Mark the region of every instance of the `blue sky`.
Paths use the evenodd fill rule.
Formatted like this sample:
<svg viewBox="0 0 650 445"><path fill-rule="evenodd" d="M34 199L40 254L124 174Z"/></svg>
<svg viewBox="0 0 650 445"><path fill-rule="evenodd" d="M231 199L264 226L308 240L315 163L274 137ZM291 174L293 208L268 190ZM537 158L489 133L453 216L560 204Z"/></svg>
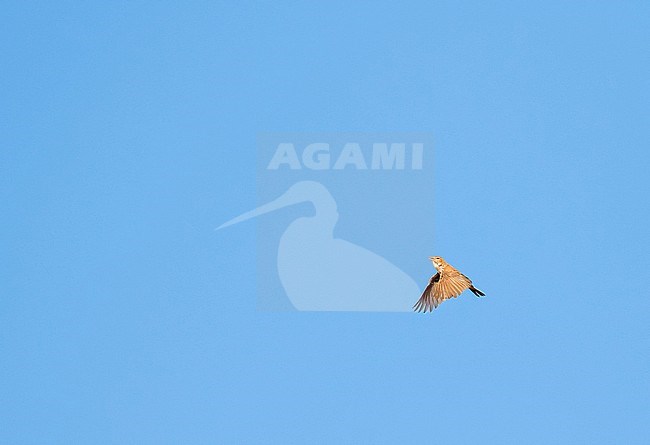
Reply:
<svg viewBox="0 0 650 445"><path fill-rule="evenodd" d="M6 2L2 5L0 95L0 442L9 444L346 443L640 443L647 439L649 386L648 286L649 92L649 8L646 2L411 2L248 3L232 2ZM387 209L381 223L386 239L412 236L420 242L402 243L399 255L424 285L432 270L425 256L438 254L454 260L489 296L481 300L465 294L431 314L276 312L256 311L256 231L253 223L215 233L214 227L256 205L256 135L261 132L427 132L436 139L431 202L413 201L412 206L433 206L434 221L407 221ZM339 237L369 243L367 230L341 218Z"/></svg>

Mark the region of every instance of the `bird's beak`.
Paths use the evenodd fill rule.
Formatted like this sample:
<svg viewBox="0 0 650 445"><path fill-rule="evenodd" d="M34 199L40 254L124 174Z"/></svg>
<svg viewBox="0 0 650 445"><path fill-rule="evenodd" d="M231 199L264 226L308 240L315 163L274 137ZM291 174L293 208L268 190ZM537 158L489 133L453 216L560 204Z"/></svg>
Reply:
<svg viewBox="0 0 650 445"><path fill-rule="evenodd" d="M302 201L290 198L288 194L284 193L283 195L276 199L255 209L242 214L224 223L214 230L219 230L228 226L236 224L257 216L297 203Z"/></svg>

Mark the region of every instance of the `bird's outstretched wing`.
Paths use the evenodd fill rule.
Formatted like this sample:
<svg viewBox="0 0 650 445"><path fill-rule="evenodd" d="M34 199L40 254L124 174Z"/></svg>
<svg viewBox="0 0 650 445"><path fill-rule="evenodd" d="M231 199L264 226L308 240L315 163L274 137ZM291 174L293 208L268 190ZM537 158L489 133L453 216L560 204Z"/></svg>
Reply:
<svg viewBox="0 0 650 445"><path fill-rule="evenodd" d="M430 281L417 303L414 306L414 310L418 312L430 312L445 300L459 296L465 290L472 287L472 282L465 275L450 267L447 268L441 276L439 273L431 277Z"/></svg>
<svg viewBox="0 0 650 445"><path fill-rule="evenodd" d="M448 267L444 272L439 283L439 291L442 298L441 302L450 298L455 298L461 294L464 291L472 286L471 280L457 270L450 267Z"/></svg>
<svg viewBox="0 0 650 445"><path fill-rule="evenodd" d="M424 312L431 311L438 306L439 303L435 297L436 291L436 286L440 279L440 275L441 274L437 273L433 276L432 276L428 285L425 289L420 298L414 306L414 310L418 312Z"/></svg>

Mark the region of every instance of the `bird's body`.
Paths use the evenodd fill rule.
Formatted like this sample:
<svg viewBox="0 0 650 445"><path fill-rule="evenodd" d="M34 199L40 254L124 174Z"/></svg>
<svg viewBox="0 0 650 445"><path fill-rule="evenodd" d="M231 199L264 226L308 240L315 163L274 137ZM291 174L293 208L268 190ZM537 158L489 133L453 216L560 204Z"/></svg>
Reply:
<svg viewBox="0 0 650 445"><path fill-rule="evenodd" d="M474 287L471 280L440 257L429 257L438 273L431 277L428 285L417 302L414 306L414 311L423 312L431 311L444 301L450 298L455 298L465 290L469 289L478 297L485 296L483 292Z"/></svg>

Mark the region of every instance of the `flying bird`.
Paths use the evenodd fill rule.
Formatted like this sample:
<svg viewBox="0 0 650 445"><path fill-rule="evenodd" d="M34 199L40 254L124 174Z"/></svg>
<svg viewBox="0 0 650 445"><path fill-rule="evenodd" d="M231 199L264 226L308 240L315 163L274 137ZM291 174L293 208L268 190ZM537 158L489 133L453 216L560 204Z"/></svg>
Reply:
<svg viewBox="0 0 650 445"><path fill-rule="evenodd" d="M429 257L437 271L431 278L428 285L417 302L414 306L414 310L418 312L430 312L445 300L459 296L463 291L469 289L478 297L486 296L483 292L473 286L472 281L466 276L453 267L439 256Z"/></svg>

